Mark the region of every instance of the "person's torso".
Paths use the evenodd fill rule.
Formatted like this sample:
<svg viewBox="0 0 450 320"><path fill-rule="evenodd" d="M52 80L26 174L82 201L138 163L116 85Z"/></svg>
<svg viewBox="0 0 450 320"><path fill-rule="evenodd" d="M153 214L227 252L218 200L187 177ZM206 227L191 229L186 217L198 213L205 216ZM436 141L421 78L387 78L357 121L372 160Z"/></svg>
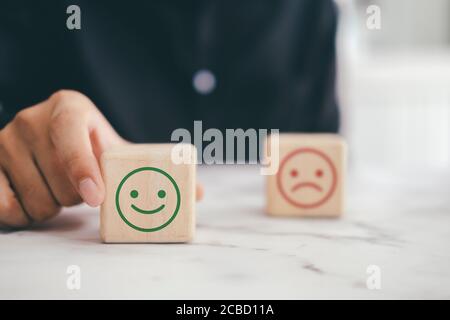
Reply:
<svg viewBox="0 0 450 320"><path fill-rule="evenodd" d="M68 88L79 90L91 98L122 135L135 142L167 141L174 129L181 128L192 130L194 120L203 120L203 128L278 128L285 131L336 131L338 123L338 116L334 95L334 40L335 14L333 5L327 1L264 1L258 0L236 1L132 1L124 3L88 0L75 2L81 8L81 30L67 30L64 20L68 17L61 3L45 15L46 19L38 30L29 21L39 21L35 10L31 20L22 19L23 27L15 30L15 39L8 39L8 34L0 35L0 41L7 43L5 58L12 60L4 77L0 76L0 86L4 91L6 105L31 103L57 89ZM13 5L13 10L27 12L24 8Z"/></svg>

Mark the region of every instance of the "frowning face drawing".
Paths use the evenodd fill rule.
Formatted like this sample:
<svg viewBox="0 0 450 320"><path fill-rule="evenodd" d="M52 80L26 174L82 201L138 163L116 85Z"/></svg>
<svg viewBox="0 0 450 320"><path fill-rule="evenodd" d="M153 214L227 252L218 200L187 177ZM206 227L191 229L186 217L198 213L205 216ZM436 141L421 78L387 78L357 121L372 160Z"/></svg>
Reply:
<svg viewBox="0 0 450 320"><path fill-rule="evenodd" d="M281 165L277 175L277 184L280 192L284 199L294 206L301 208L315 208L320 206L327 202L333 194L336 188L337 180L337 173L336 168L329 156L319 150L312 148L300 148L290 152L287 156L282 159Z"/></svg>

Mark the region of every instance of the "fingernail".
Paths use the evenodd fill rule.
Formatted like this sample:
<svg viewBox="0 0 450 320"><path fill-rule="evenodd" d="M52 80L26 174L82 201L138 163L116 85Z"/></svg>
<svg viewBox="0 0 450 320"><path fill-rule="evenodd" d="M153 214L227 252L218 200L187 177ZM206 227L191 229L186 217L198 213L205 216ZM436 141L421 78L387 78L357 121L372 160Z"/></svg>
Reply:
<svg viewBox="0 0 450 320"><path fill-rule="evenodd" d="M101 196L99 190L99 189L95 183L91 178L87 178L82 180L79 184L79 188L80 194L83 199L88 205L92 207L96 207L100 205L101 203Z"/></svg>

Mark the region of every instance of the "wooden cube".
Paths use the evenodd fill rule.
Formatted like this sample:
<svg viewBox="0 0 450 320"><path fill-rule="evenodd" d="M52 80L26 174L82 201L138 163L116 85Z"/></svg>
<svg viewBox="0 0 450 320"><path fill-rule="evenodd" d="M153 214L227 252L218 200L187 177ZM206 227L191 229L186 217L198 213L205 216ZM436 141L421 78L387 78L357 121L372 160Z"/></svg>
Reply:
<svg viewBox="0 0 450 320"><path fill-rule="evenodd" d="M152 243L187 242L193 238L195 227L196 158L196 148L190 144L184 145L184 151L188 151L188 161L178 164L173 161L172 150L178 144L136 144L114 148L103 153L101 159L102 174L106 185L106 197L101 207L100 222L100 233L103 241L109 243L123 243L132 242Z"/></svg>
<svg viewBox="0 0 450 320"><path fill-rule="evenodd" d="M346 144L340 136L333 134L279 134L279 161L278 172L273 175L267 176L267 214L275 216L300 216L323 217L335 217L341 215L344 210L344 198L345 192L344 187L346 170ZM266 144L266 148L270 148L270 136Z"/></svg>

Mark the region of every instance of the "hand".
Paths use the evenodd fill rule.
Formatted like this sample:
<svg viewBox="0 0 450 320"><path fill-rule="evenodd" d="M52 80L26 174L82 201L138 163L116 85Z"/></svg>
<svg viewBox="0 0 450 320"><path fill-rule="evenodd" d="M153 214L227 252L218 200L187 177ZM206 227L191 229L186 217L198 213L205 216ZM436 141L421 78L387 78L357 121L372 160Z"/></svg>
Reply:
<svg viewBox="0 0 450 320"><path fill-rule="evenodd" d="M91 206L98 206L103 201L105 190L98 162L101 152L108 146L127 143L114 130L90 100L79 92L63 90L54 94L46 101L20 111L13 120L0 131L0 223L13 227L23 227L34 221L43 221L57 214L62 206L72 206L83 200Z"/></svg>
<svg viewBox="0 0 450 320"><path fill-rule="evenodd" d="M119 136L89 98L75 91L62 90L52 95L48 100L20 111L13 120L0 131L0 225L11 227L22 227L34 222L43 221L57 214L62 206L72 206L83 201L94 207L103 203L105 188L98 162L103 151L111 146L129 143ZM202 197L203 191L199 186L197 190L197 199Z"/></svg>

